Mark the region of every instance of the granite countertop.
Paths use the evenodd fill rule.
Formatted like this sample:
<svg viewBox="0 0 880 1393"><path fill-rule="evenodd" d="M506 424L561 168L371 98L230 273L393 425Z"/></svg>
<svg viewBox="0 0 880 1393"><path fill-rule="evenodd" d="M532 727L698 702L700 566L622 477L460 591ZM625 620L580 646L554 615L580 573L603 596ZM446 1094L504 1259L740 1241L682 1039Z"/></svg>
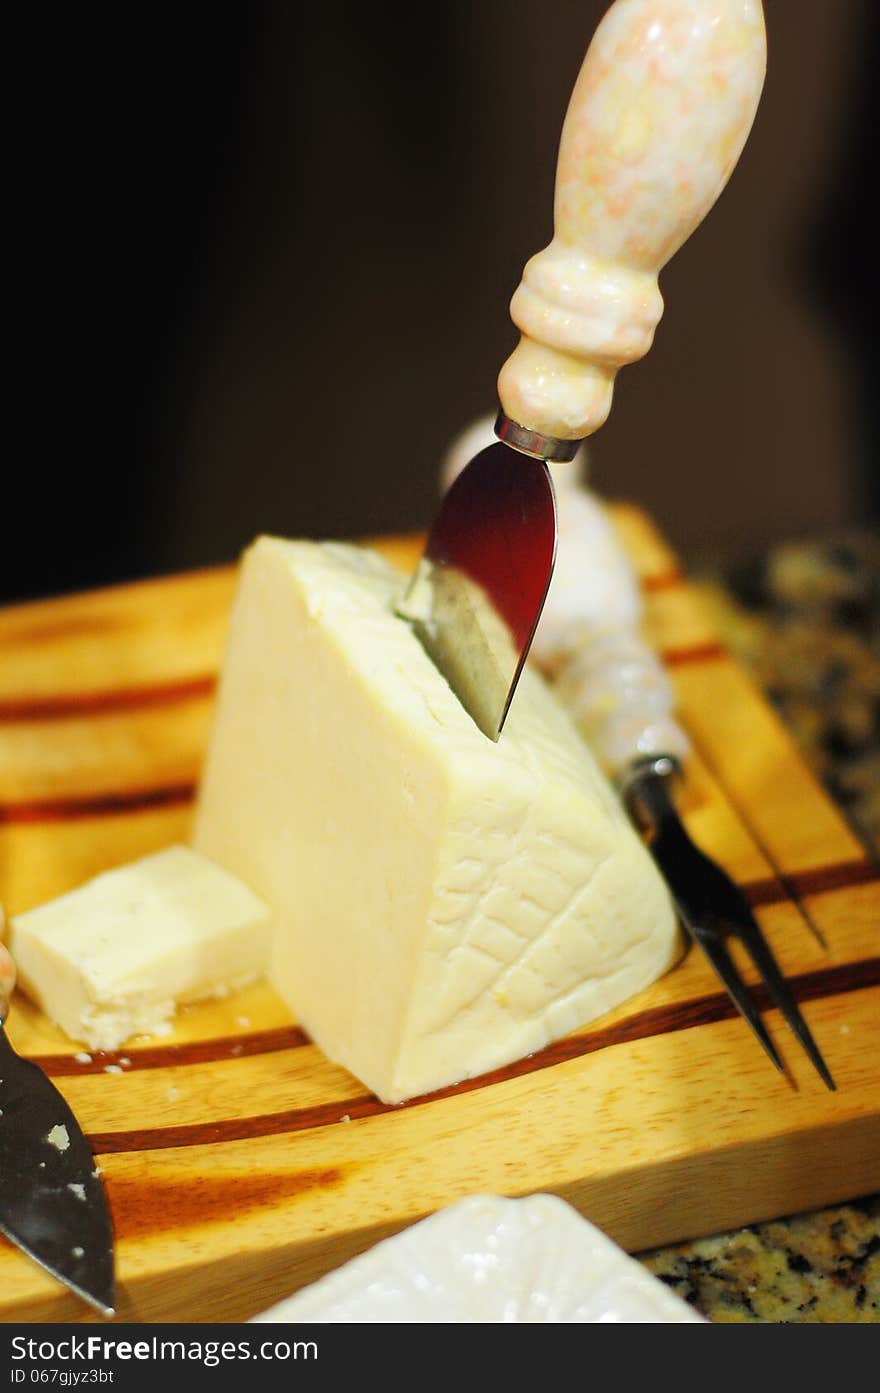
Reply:
<svg viewBox="0 0 880 1393"><path fill-rule="evenodd" d="M799 1322L880 1323L880 1194L847 1204L770 1222L640 1255L647 1268L712 1321L728 1323Z"/></svg>
<svg viewBox="0 0 880 1393"><path fill-rule="evenodd" d="M807 760L861 839L869 856L880 858L880 537L864 533L851 534L779 546L753 563L722 571L700 571L695 576L725 641L753 673L790 728ZM880 1323L880 1193L813 1213L789 1217L639 1255L645 1266L712 1321L730 1323Z"/></svg>

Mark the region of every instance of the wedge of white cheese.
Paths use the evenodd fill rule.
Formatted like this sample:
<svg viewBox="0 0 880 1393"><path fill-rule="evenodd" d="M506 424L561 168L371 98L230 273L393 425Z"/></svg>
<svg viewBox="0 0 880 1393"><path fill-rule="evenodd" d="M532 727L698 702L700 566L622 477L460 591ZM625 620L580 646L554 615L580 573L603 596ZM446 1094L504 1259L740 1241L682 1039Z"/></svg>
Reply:
<svg viewBox="0 0 880 1393"><path fill-rule="evenodd" d="M485 1195L466 1198L375 1246L327 1276L253 1318L252 1323L703 1323L703 1318L573 1208L554 1196L542 1194L518 1200Z"/></svg>
<svg viewBox="0 0 880 1393"><path fill-rule="evenodd" d="M112 1050L134 1035L155 1033L171 1021L176 1005L228 992L264 973L269 952L269 913L257 896L229 872L186 846L173 846L100 875L70 893L10 919L7 936L22 988L71 1038L97 1050Z"/></svg>
<svg viewBox="0 0 880 1393"><path fill-rule="evenodd" d="M393 606L402 578L374 553L347 546L260 538L245 555L194 828L194 846L251 885L273 911L270 978L315 1042L385 1101L396 1102L499 1067L538 1049L613 1007L663 973L677 956L677 928L669 897L651 859L572 724L536 673L525 672L500 740L496 745L479 731Z"/></svg>

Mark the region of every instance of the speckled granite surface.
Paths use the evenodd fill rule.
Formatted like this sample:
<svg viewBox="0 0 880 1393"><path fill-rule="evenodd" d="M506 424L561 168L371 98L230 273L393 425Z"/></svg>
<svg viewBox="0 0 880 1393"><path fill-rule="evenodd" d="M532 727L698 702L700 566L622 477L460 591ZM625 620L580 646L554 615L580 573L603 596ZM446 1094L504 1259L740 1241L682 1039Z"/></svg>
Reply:
<svg viewBox="0 0 880 1393"><path fill-rule="evenodd" d="M697 576L723 638L759 681L791 729L806 758L872 855L880 857L880 536L860 533L783 546L735 572ZM640 1255L645 1265L711 1321L729 1323L880 1323L880 1194L817 1212L790 1217Z"/></svg>
<svg viewBox="0 0 880 1393"><path fill-rule="evenodd" d="M760 683L791 730L807 760L875 859L880 859L880 536L861 532L820 542L783 545L753 564L726 575L704 578L703 591L725 640Z"/></svg>
<svg viewBox="0 0 880 1393"><path fill-rule="evenodd" d="M647 1268L712 1321L722 1323L863 1323L880 1322L880 1194L866 1199L812 1213L761 1224L641 1255Z"/></svg>

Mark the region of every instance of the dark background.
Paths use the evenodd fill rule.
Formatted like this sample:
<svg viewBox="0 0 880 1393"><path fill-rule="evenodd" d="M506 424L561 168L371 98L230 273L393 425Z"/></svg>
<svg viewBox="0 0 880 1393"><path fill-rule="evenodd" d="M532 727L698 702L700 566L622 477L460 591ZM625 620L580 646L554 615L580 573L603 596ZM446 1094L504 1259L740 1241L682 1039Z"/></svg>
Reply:
<svg viewBox="0 0 880 1393"><path fill-rule="evenodd" d="M438 464L449 441L475 416L495 409L495 375L517 339L506 310L526 259L551 238L555 149L572 84L605 0L433 0L418 4L310 3L34 8L12 52L13 100L13 448L4 489L0 600L17 599L232 559L257 532L346 537L425 526L436 504ZM877 520L877 101L880 7L875 0L767 0L768 82L746 151L718 205L660 278L667 308L650 355L620 374L611 419L590 444L590 479L605 496L630 498L649 509L688 558L747 555L770 541Z"/></svg>

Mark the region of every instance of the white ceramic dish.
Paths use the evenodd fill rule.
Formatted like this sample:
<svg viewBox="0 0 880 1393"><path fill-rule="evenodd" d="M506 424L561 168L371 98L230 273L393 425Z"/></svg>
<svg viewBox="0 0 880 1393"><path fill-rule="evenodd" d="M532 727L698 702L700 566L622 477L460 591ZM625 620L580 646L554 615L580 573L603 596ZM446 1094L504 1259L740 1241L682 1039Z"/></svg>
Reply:
<svg viewBox="0 0 880 1393"><path fill-rule="evenodd" d="M466 1198L381 1243L255 1318L256 1322L383 1323L704 1323L699 1315L569 1205L554 1196L541 1194L519 1200L483 1195Z"/></svg>

